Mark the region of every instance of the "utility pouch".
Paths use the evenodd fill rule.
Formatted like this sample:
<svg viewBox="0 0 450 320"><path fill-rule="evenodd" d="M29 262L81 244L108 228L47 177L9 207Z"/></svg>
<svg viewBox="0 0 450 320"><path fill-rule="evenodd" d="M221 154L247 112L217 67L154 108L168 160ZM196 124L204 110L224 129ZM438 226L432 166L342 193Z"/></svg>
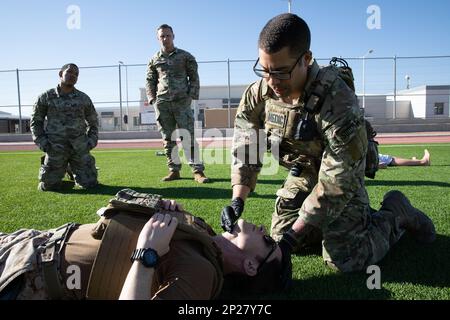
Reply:
<svg viewBox="0 0 450 320"><path fill-rule="evenodd" d="M295 132L293 136L294 140L301 141L312 141L318 134L316 122L311 119L310 118L308 113L307 113L304 118L300 119L296 127L296 128Z"/></svg>

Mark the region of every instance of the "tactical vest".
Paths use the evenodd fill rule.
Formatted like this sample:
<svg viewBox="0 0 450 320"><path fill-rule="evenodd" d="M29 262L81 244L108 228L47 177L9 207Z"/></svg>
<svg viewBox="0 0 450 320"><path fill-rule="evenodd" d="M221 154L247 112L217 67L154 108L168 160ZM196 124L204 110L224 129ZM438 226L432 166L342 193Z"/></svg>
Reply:
<svg viewBox="0 0 450 320"><path fill-rule="evenodd" d="M87 299L118 299L127 275L132 265L130 258L132 252L135 248L139 234L143 226L155 212L170 214L178 219L177 229L171 241L196 241L200 243L205 257L213 264L217 273L218 285L213 291L213 298L217 297L222 289L223 279L221 252L210 237L216 234L202 219L185 212L160 211L159 206L160 196L138 193L130 189L125 189L117 193L116 198L111 200L92 232L94 238L102 240L91 271L87 293Z"/></svg>
<svg viewBox="0 0 450 320"><path fill-rule="evenodd" d="M321 129L318 124L320 109L325 100L329 90L333 85L334 81L339 77L335 67L330 65L326 67L321 68L316 78L311 85L303 94L302 99L305 103L294 106L272 99L265 100L265 121L264 128L268 138L268 144L274 155L279 154L279 159L280 164L290 169L295 166L306 167L313 166L317 172L319 167L324 147L321 135Z"/></svg>
<svg viewBox="0 0 450 320"><path fill-rule="evenodd" d="M333 58L328 66L321 68L316 78L303 94L304 104L297 107L271 100L266 101L265 131L268 137L268 144L273 151L273 146L278 146L279 150L272 154L279 155L280 164L290 169L294 167L303 167L315 165L317 170L321 163L316 160L321 158L323 147L320 131L319 122L320 111L335 81L339 78L343 80L351 90L355 92L354 80L352 71L345 60L338 58ZM365 176L373 179L378 168L378 143L375 139L376 133L368 121L364 119L368 142L368 148L366 156Z"/></svg>

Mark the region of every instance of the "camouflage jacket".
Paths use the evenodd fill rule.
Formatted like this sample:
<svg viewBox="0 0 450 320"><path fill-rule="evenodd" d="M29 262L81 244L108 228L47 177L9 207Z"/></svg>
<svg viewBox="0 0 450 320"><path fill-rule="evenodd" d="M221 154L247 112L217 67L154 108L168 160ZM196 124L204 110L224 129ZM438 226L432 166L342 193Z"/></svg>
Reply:
<svg viewBox="0 0 450 320"><path fill-rule="evenodd" d="M175 50L167 55L159 51L152 57L148 64L146 76L146 91L149 103L155 102L156 100L163 101L172 101L190 97L195 100L198 100L200 86L197 63L194 57L188 52L175 47Z"/></svg>
<svg viewBox="0 0 450 320"><path fill-rule="evenodd" d="M64 144L69 143L80 142L80 139L84 141L87 137L91 148L97 145L98 137L98 117L91 99L84 93L76 89L72 93L66 94L61 94L59 84L58 87L47 91L39 96L33 108L33 112L31 118L31 129L33 140L44 152L48 143L60 143ZM47 122L45 126L45 119Z"/></svg>
<svg viewBox="0 0 450 320"><path fill-rule="evenodd" d="M355 94L345 83L342 79L336 78L333 82L321 108L319 112L308 116L314 121L316 133L310 141L299 141L288 135L282 133L279 145L279 162L285 164L290 161L300 163L307 181L309 195L302 205L299 214L305 222L313 225L321 226L327 216L337 216L360 188L364 188L364 177L365 155L367 151L367 141L362 112L359 107ZM282 102L272 91L264 79L250 85L244 93L236 114L232 151L233 159L231 177L232 185L245 185L254 190L258 174L262 166L260 153L266 151L262 148L253 146L261 143L260 135L265 133L274 136L274 131L269 128L271 122L284 122L275 116L271 117L268 110L280 109L297 112L303 120L307 114L304 108L304 95L298 105L290 105ZM314 61L310 64L306 85L304 91L308 93L318 74L325 71ZM256 162L249 163L249 158L256 159ZM258 153L258 156L252 158L252 153Z"/></svg>

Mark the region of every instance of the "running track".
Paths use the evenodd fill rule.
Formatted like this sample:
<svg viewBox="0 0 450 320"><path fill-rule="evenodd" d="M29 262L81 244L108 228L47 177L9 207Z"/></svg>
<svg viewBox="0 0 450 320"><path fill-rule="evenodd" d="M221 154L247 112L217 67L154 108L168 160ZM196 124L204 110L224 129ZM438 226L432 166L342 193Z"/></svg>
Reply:
<svg viewBox="0 0 450 320"><path fill-rule="evenodd" d="M450 132L422 132L420 133L408 133L386 134L380 134L375 138L381 145L394 144L420 144L443 143L450 143ZM100 140L96 149L129 148L162 148L162 139L137 139L135 140ZM0 142L0 151L11 151L34 150L38 150L34 143L30 142ZM199 139L199 143L204 147L227 147L231 146L231 138L213 139L209 138Z"/></svg>

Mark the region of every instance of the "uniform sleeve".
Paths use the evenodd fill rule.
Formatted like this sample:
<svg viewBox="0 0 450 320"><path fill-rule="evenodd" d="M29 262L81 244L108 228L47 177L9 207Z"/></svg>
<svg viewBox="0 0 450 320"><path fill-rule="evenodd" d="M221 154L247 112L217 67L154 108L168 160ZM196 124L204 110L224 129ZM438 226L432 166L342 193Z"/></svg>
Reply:
<svg viewBox="0 0 450 320"><path fill-rule="evenodd" d="M98 120L98 116L94 106L90 98L88 96L88 103L86 107L85 113L86 117L86 121L88 125L88 130L87 134L91 144L91 148L93 148L97 145L98 139L98 134L99 130L98 127L99 125Z"/></svg>
<svg viewBox="0 0 450 320"><path fill-rule="evenodd" d="M195 59L191 54L187 54L186 69L187 67L187 75L189 79L189 96L194 100L198 100L199 98L200 83L198 71L198 65Z"/></svg>
<svg viewBox="0 0 450 320"><path fill-rule="evenodd" d="M30 127L32 135L33 140L40 149L44 151L45 147L48 143L48 141L44 127L44 124L47 113L48 106L46 102L45 95L44 93L43 95L39 96L33 107L33 111L31 116Z"/></svg>
<svg viewBox="0 0 450 320"><path fill-rule="evenodd" d="M322 121L322 132L325 143L325 149L322 157L318 180L317 184L304 202L299 213L301 219L306 223L318 227L337 218L350 200L363 185L364 177L365 155L367 151L367 140L363 117L354 94L350 89L338 83L334 90L329 107L322 106L332 112L322 110L322 114L327 114Z"/></svg>
<svg viewBox="0 0 450 320"><path fill-rule="evenodd" d="M237 185L243 185L247 186L253 191L256 186L257 177L262 167L262 158L266 150L259 150L265 146L265 140L262 144L260 140L266 136L261 134L261 129L264 127L262 118L264 110L264 103L261 97L261 80L249 86L245 91L243 95L236 114L232 148L231 182L232 186Z"/></svg>
<svg viewBox="0 0 450 320"><path fill-rule="evenodd" d="M153 63L153 59L151 59L148 64L146 74L146 92L148 100L150 104L156 99L156 95L158 80L158 74L154 64Z"/></svg>

